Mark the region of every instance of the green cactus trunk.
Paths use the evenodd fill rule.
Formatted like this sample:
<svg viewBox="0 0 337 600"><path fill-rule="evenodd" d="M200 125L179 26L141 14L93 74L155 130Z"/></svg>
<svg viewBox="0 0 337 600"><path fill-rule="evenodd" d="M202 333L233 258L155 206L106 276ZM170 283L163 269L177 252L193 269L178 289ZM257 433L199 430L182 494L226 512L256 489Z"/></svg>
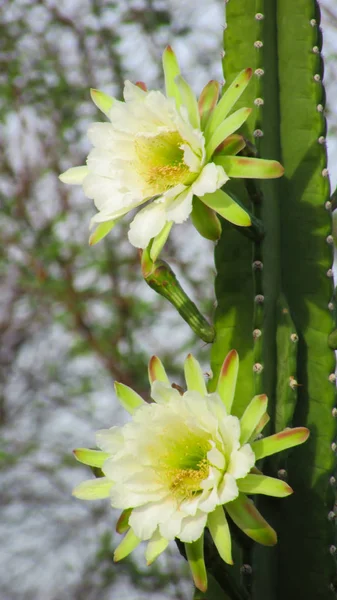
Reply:
<svg viewBox="0 0 337 600"><path fill-rule="evenodd" d="M305 425L312 431L309 441L294 452L265 464L264 471L275 476L285 477L296 493L286 500L256 500L263 514L277 530L280 543L273 549L256 546L244 550L244 559L251 567L241 569L242 582L254 600L331 599L336 598L335 527L334 518L336 453L335 356L328 343L328 336L334 328L334 301L332 285L332 247L329 180L326 165L323 71L319 9L315 0L231 0L227 5L225 40L224 73L228 85L240 70L250 66L254 72L254 80L242 96L239 106L255 106L244 133L256 146L261 157L280 160L286 170L283 179L263 182L236 183L232 190L263 222L266 233L263 241L254 243L224 221L221 238L215 250L217 307L215 318L216 338L212 348L212 366L215 382L224 357L232 347L240 354L240 374L234 410L239 416L253 394L268 393L271 419L270 431L278 431L289 425Z"/></svg>

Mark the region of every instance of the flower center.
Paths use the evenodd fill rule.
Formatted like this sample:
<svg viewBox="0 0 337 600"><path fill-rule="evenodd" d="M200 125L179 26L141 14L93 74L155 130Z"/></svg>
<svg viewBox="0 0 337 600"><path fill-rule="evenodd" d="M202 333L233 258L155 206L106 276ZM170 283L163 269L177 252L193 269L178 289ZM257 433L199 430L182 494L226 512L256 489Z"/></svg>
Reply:
<svg viewBox="0 0 337 600"><path fill-rule="evenodd" d="M180 183L184 183L190 174L190 170L184 161L184 152L181 147L184 141L178 132L171 131L152 136L138 135L135 141L135 150L137 158L135 162L136 170L149 187L149 194L153 195L162 193L172 187Z"/></svg>
<svg viewBox="0 0 337 600"><path fill-rule="evenodd" d="M211 445L204 432L199 435L190 432L176 430L174 440L173 436L168 439L167 434L160 437L163 443L165 439L165 451L161 444L161 452L157 446L155 466L153 465L157 473L165 483L173 495L180 501L190 498L202 491L201 482L208 477L209 469L209 462L207 458L207 454L210 449Z"/></svg>

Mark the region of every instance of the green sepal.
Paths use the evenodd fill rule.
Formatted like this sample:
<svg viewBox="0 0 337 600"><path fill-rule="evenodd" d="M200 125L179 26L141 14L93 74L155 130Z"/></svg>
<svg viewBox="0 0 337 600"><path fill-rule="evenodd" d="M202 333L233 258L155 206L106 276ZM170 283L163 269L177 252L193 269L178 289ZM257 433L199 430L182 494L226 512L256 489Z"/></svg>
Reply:
<svg viewBox="0 0 337 600"><path fill-rule="evenodd" d="M206 128L206 135L210 138L229 113L231 109L240 97L246 88L252 75L252 68L247 68L240 73L225 92L217 105L208 121Z"/></svg>
<svg viewBox="0 0 337 600"><path fill-rule="evenodd" d="M105 477L84 481L77 485L72 492L72 495L77 498L84 500L92 500L103 499L109 497L111 488L113 484L109 479Z"/></svg>
<svg viewBox="0 0 337 600"><path fill-rule="evenodd" d="M207 206L219 214L228 221L236 225L244 227L249 227L251 224L251 220L249 214L226 193L221 189L219 189L214 192L203 195L200 199Z"/></svg>
<svg viewBox="0 0 337 600"><path fill-rule="evenodd" d="M230 135L216 148L215 153L217 155L223 155L227 156L231 155L235 155L244 149L246 145L246 141L243 136L233 133L235 134Z"/></svg>
<svg viewBox="0 0 337 600"><path fill-rule="evenodd" d="M130 528L120 543L115 550L113 558L114 562L118 562L127 556L140 544L141 540L135 534L131 528Z"/></svg>
<svg viewBox="0 0 337 600"><path fill-rule="evenodd" d="M256 508L253 502L240 492L237 498L233 501L225 504L225 508L236 525L249 537L260 544L268 546L274 546L277 542L277 537L276 533L273 529L262 516Z"/></svg>
<svg viewBox="0 0 337 600"><path fill-rule="evenodd" d="M231 536L226 516L222 506L217 506L214 511L209 514L207 521L207 525L220 556L227 564L233 564L231 545Z"/></svg>
<svg viewBox="0 0 337 600"><path fill-rule="evenodd" d="M304 427L291 428L287 429L268 437L252 442L251 446L257 460L274 454L287 449L304 443L309 438L309 430Z"/></svg>
<svg viewBox="0 0 337 600"><path fill-rule="evenodd" d="M211 138L209 139L206 138L206 157L209 159L226 138L231 135L241 127L243 123L247 120L252 111L250 108L241 108L223 121L214 132Z"/></svg>
<svg viewBox="0 0 337 600"><path fill-rule="evenodd" d="M194 226L201 235L205 238L212 241L217 241L220 237L222 229L220 221L215 212L207 206L198 198L195 195L193 198L193 206L191 214L191 219Z"/></svg>
<svg viewBox="0 0 337 600"><path fill-rule="evenodd" d="M237 480L237 484L240 491L249 494L262 494L277 497L285 497L293 493L293 489L284 481L279 479L258 474L248 474L243 478Z"/></svg>
<svg viewBox="0 0 337 600"><path fill-rule="evenodd" d="M158 258L167 240L173 225L172 221L166 223L160 233L151 240L150 245L150 258L154 263Z"/></svg>
<svg viewBox="0 0 337 600"><path fill-rule="evenodd" d="M120 534L122 534L129 530L129 518L131 514L133 509L132 508L128 508L128 509L123 510L118 519L116 525L116 532Z"/></svg>
<svg viewBox="0 0 337 600"><path fill-rule="evenodd" d="M241 445L245 444L251 437L255 431L267 409L268 402L268 398L265 394L261 394L254 397L248 405L243 414L240 420L240 430L241 428L240 443Z"/></svg>
<svg viewBox="0 0 337 600"><path fill-rule="evenodd" d="M158 557L167 547L169 543L169 541L156 532L152 537L148 543L145 554L146 561L148 566L152 564Z"/></svg>
<svg viewBox="0 0 337 600"><path fill-rule="evenodd" d="M214 163L223 167L229 178L248 178L265 179L280 178L284 173L284 168L278 161L240 156L228 156L214 155Z"/></svg>
<svg viewBox="0 0 337 600"><path fill-rule="evenodd" d="M186 556L191 570L194 583L197 589L203 591L207 591L207 574L204 559L204 533L200 538L194 542L189 543L185 543Z"/></svg>
<svg viewBox="0 0 337 600"><path fill-rule="evenodd" d="M190 353L186 359L184 365L184 369L185 379L188 391L196 391L203 395L207 395L207 390L205 380L201 367L198 361Z"/></svg>
<svg viewBox="0 0 337 600"><path fill-rule="evenodd" d="M110 220L98 224L94 232L90 235L89 240L89 245L92 246L96 244L102 240L114 227L117 224L118 220Z"/></svg>
<svg viewBox="0 0 337 600"><path fill-rule="evenodd" d="M174 79L177 85L180 92L181 101L183 106L187 109L189 121L193 128L200 129L200 119L198 103L196 98L191 87L181 75L179 75Z"/></svg>
<svg viewBox="0 0 337 600"><path fill-rule="evenodd" d="M181 104L181 97L179 88L176 82L176 77L180 75L180 68L174 52L171 47L172 46L167 46L163 53L162 59L165 81L166 96L175 100L177 108L179 108Z"/></svg>
<svg viewBox="0 0 337 600"><path fill-rule="evenodd" d="M221 368L217 384L216 390L224 404L229 414L230 413L234 398L239 368L239 357L236 350L231 350L226 356Z"/></svg>
<svg viewBox="0 0 337 600"><path fill-rule="evenodd" d="M116 395L122 407L126 409L130 414L134 414L137 409L145 403L142 397L138 394L131 388L120 382L115 382L114 384Z"/></svg>
<svg viewBox="0 0 337 600"><path fill-rule="evenodd" d="M92 88L90 90L90 94L93 101L96 106L107 116L109 116L109 112L113 104L116 100L103 92Z"/></svg>
<svg viewBox="0 0 337 600"><path fill-rule="evenodd" d="M170 383L163 365L159 358L156 356L152 356L149 362L148 369L148 373L149 381L151 385L156 381L160 381L167 384L171 384Z"/></svg>
<svg viewBox="0 0 337 600"><path fill-rule="evenodd" d="M78 448L73 451L75 458L81 463L92 467L96 467L101 468L106 459L110 457L109 453L104 452L99 450L95 450L84 448Z"/></svg>
<svg viewBox="0 0 337 600"><path fill-rule="evenodd" d="M208 120L216 105L218 100L220 90L220 86L218 82L212 79L203 89L199 97L198 104L199 112L201 120L201 129L204 130Z"/></svg>

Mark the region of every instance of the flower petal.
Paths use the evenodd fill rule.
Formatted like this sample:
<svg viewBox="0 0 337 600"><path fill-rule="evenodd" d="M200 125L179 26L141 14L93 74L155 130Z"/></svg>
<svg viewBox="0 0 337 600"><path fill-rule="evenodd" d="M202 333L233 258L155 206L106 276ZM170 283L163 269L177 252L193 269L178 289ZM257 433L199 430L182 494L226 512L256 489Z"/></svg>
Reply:
<svg viewBox="0 0 337 600"><path fill-rule="evenodd" d="M227 469L227 472L237 479L244 477L251 469L255 463L255 456L250 444L246 444L240 448L232 453L230 458L230 462Z"/></svg>
<svg viewBox="0 0 337 600"><path fill-rule="evenodd" d="M183 519L181 525L180 531L178 537L181 541L189 543L194 542L199 539L203 532L206 525L207 519L207 514L201 511L198 511L195 516L188 516Z"/></svg>
<svg viewBox="0 0 337 600"><path fill-rule="evenodd" d="M170 385L157 380L151 385L151 396L157 404L165 404L172 401L173 398L180 398L180 395L177 389L172 388Z"/></svg>
<svg viewBox="0 0 337 600"><path fill-rule="evenodd" d="M153 202L138 212L131 224L128 235L129 240L132 245L138 248L142 248L143 249L147 247L151 239L155 237L162 229L165 225L167 220L173 220L171 219L166 219L165 209L163 203Z"/></svg>
<svg viewBox="0 0 337 600"><path fill-rule="evenodd" d="M205 194L211 194L217 190L228 181L228 177L224 170L219 168L213 163L208 163L203 169L198 177L192 185L192 190L195 195L202 198Z"/></svg>
<svg viewBox="0 0 337 600"><path fill-rule="evenodd" d="M218 489L219 500L220 500L219 504L225 504L234 500L238 496L239 492L235 479L232 475L226 473L221 484Z"/></svg>
<svg viewBox="0 0 337 600"><path fill-rule="evenodd" d="M102 450L110 454L114 454L120 450L123 444L124 440L121 427L115 426L109 429L103 429L96 432L96 442L98 447Z"/></svg>

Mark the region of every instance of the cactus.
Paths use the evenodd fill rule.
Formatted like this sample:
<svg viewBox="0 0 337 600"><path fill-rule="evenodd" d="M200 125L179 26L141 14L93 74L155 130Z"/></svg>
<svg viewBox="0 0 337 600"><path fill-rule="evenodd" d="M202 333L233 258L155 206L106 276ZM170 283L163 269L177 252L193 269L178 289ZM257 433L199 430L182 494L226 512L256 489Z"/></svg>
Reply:
<svg viewBox="0 0 337 600"><path fill-rule="evenodd" d="M222 222L222 236L215 250L217 306L215 320L216 338L212 348L212 364L215 383L223 359L230 348L236 348L241 358L240 374L234 408L240 417L247 398L265 391L272 405L270 431L278 431L285 426L300 424L311 429L310 441L281 462L271 461L264 468L287 479L296 493L283 503L262 501L262 511L278 530L279 542L274 550L257 546L249 549L251 597L256 600L305 598L328 600L336 597L336 582L334 509L336 416L335 401L335 364L333 335L335 301L332 286L331 212L329 183L326 161L322 45L318 4L313 0L271 0L231 0L227 5L227 27L225 34L224 74L229 85L240 68L253 67L254 80L244 93L238 105L255 107L242 133L254 143L260 157L279 160L285 168L285 178L237 186L233 191L263 222L265 233L263 241L252 242Z"/></svg>

